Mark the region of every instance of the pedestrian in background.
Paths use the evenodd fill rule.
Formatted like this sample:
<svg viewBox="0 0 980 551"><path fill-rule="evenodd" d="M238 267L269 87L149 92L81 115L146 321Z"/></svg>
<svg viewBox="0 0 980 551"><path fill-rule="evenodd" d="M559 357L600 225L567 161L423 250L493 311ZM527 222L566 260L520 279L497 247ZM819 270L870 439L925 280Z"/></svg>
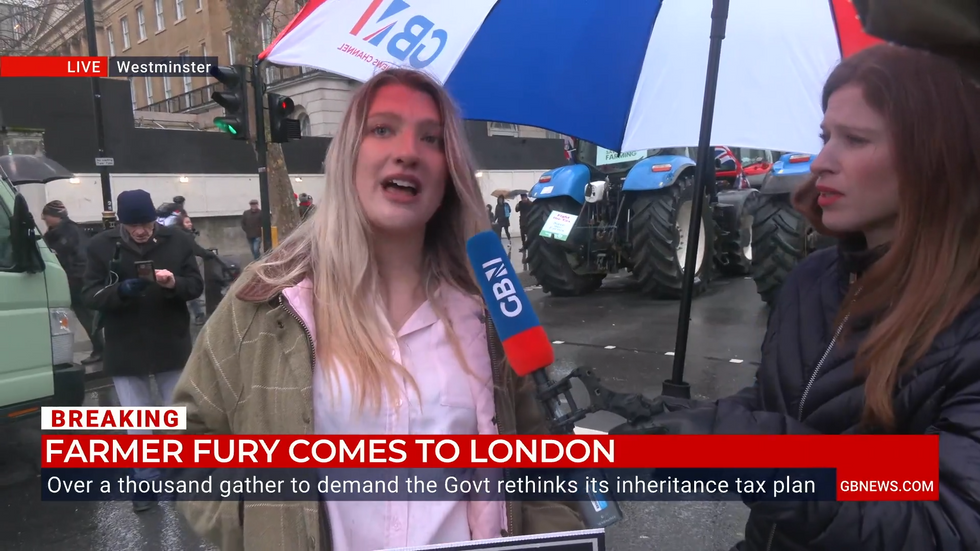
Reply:
<svg viewBox="0 0 980 551"><path fill-rule="evenodd" d="M172 226L177 225L179 217L186 214L185 203L185 197L179 195L172 198L172 202L164 205L157 210L157 223L164 226Z"/></svg>
<svg viewBox="0 0 980 551"><path fill-rule="evenodd" d="M495 211L496 222L502 232L506 234L506 238L510 241L511 237L509 231L510 224L509 219L511 212L510 206L506 202L503 196L498 196L497 201L497 205Z"/></svg>
<svg viewBox="0 0 980 551"><path fill-rule="evenodd" d="M95 327L95 313L83 304L82 293L86 262L86 248L90 239L85 231L76 223L69 218L67 210L60 200L48 202L42 209L41 216L48 228L43 237L47 246L54 251L68 278L72 311L88 336L92 345L92 354L80 361L85 366L102 360L103 348L102 332Z"/></svg>
<svg viewBox="0 0 980 551"><path fill-rule="evenodd" d="M121 406L130 407L145 407L170 404L174 388L191 351L190 320L186 304L203 293L203 279L194 255L193 240L181 229L158 225L150 194L142 190L122 191L117 200L118 225L93 237L89 242L83 292L83 298L87 306L100 312L104 320L105 335L103 373L111 377ZM133 496L133 507L138 513L154 506L156 495L146 493ZM135 478L143 480L159 478L161 473L154 469L136 469ZM151 261L153 270L147 277L140 277L135 262ZM161 400L151 390L151 376L155 381ZM144 434L148 431L129 430L129 434Z"/></svg>
<svg viewBox="0 0 980 551"><path fill-rule="evenodd" d="M246 235L254 260L261 258L262 240L262 214L257 200L253 199L249 204L250 208L243 213L241 221L241 226Z"/></svg>
<svg viewBox="0 0 980 551"><path fill-rule="evenodd" d="M299 195L299 204L300 216L301 220L307 219L315 208L312 196L306 193L304 193Z"/></svg>
<svg viewBox="0 0 980 551"><path fill-rule="evenodd" d="M190 217L184 213L179 216L175 226L181 229L189 235L192 241L195 256L202 260L198 265L203 272L203 267L202 262L217 259L217 255L213 252L203 247L197 243L196 239L201 233L193 227L193 223ZM205 314L206 306L203 292L201 296L188 302L188 306L194 318L196 325L203 325L205 318Z"/></svg>
<svg viewBox="0 0 980 551"><path fill-rule="evenodd" d="M532 204L527 194L523 192L520 196L520 200L515 209L519 216L519 225L521 240L521 248L519 252L525 252L527 244L527 227L530 209Z"/></svg>

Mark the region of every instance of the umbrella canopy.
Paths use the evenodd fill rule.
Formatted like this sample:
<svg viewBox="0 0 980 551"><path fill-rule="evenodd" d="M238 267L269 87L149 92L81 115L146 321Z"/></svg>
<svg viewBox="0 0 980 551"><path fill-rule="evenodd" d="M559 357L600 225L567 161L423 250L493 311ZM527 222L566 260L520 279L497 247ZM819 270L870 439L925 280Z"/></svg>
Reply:
<svg viewBox="0 0 980 551"><path fill-rule="evenodd" d="M262 54L262 58L281 65L312 66L363 82L387 66L407 66L427 71L447 86L468 119L526 124L581 138L617 152L698 144L713 2L709 0L380 0L312 0ZM711 143L814 154L820 151L821 90L825 79L841 57L877 41L864 34L850 0L732 0L719 73Z"/></svg>
<svg viewBox="0 0 980 551"><path fill-rule="evenodd" d="M23 154L0 155L0 170L13 185L18 185L32 183L41 183L45 184L57 180L73 178L73 173L58 163L46 157Z"/></svg>
<svg viewBox="0 0 980 551"><path fill-rule="evenodd" d="M527 194L529 192L527 190L519 189L513 190L500 188L491 192L491 196L498 197L503 197L507 199L511 199L519 196L523 194Z"/></svg>

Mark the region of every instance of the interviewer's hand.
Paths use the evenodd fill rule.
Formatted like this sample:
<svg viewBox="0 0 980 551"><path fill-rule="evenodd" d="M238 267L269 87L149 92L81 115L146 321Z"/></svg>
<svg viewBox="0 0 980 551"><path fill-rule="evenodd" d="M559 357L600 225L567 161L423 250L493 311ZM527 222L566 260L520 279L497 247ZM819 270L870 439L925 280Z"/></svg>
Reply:
<svg viewBox="0 0 980 551"><path fill-rule="evenodd" d="M648 435L669 434L673 435L712 434L716 409L712 407L690 407L664 413L645 420L634 423L623 423L608 432L612 435Z"/></svg>

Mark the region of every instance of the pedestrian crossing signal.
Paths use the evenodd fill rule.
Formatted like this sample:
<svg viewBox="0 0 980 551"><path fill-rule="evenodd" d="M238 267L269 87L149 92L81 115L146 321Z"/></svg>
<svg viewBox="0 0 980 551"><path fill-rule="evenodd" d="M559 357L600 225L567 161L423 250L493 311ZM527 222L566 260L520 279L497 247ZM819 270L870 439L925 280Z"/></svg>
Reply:
<svg viewBox="0 0 980 551"><path fill-rule="evenodd" d="M267 93L267 105L269 110L270 132L271 143L286 143L292 140L296 140L301 139L302 135L300 121L289 118L295 110L295 106L293 100L289 97L273 93Z"/></svg>

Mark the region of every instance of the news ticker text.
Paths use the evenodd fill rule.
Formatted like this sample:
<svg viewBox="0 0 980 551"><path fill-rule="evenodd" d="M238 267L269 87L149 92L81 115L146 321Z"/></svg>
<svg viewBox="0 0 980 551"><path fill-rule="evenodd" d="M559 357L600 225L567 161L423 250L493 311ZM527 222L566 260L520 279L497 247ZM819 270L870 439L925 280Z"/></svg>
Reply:
<svg viewBox="0 0 980 551"><path fill-rule="evenodd" d="M579 501L589 499L586 491L599 492L621 501L838 501L838 493L852 491L851 481L839 481L835 469L605 469L593 472L571 469L451 469L209 469L165 470L160 477L152 480L134 478L130 471L119 469L46 469L42 471L44 480L43 499L49 501L109 501L130 499L134 493L152 491L162 500L215 501L234 499L285 501L329 500L336 501L495 501L511 499L526 501ZM892 485L907 492L933 491L934 481L882 481L853 481L866 491L873 486L885 493Z"/></svg>
<svg viewBox="0 0 980 551"><path fill-rule="evenodd" d="M186 56L94 57L60 56L53 57L32 56L1 56L0 61L0 77L162 77L166 76L181 77L207 77L211 68L219 64L217 57Z"/></svg>

